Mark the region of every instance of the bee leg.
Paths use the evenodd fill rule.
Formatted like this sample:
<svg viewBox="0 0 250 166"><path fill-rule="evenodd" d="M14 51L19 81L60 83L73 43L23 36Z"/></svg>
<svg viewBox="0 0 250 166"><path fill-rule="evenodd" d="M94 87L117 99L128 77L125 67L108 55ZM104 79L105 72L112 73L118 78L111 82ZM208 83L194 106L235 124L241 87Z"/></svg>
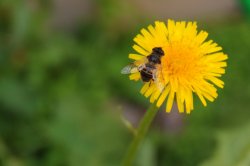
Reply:
<svg viewBox="0 0 250 166"><path fill-rule="evenodd" d="M156 71L154 71L152 75L152 79L153 81L157 80L156 75Z"/></svg>
<svg viewBox="0 0 250 166"><path fill-rule="evenodd" d="M154 82L156 79L156 77L154 73L152 79Z"/></svg>
<svg viewBox="0 0 250 166"><path fill-rule="evenodd" d="M152 82L151 80L149 83L149 86L151 86Z"/></svg>
<svg viewBox="0 0 250 166"><path fill-rule="evenodd" d="M138 71L144 70L142 69L146 66L143 64L142 64L138 66Z"/></svg>

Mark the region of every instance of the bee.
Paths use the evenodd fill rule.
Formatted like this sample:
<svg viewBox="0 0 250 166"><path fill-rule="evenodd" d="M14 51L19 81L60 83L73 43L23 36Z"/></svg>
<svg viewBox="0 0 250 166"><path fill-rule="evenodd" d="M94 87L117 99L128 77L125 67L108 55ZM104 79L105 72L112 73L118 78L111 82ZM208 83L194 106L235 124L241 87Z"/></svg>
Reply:
<svg viewBox="0 0 250 166"><path fill-rule="evenodd" d="M157 76L160 72L161 75L161 59L163 55L164 57L164 52L161 47L155 47L151 50L153 51L147 56L141 60L136 61L126 66L121 70L121 74L129 74L133 73L140 72L140 75L143 82L150 82L152 81L157 84L158 87L161 92L163 88L163 87L159 81L158 83ZM138 65L135 64L140 64Z"/></svg>

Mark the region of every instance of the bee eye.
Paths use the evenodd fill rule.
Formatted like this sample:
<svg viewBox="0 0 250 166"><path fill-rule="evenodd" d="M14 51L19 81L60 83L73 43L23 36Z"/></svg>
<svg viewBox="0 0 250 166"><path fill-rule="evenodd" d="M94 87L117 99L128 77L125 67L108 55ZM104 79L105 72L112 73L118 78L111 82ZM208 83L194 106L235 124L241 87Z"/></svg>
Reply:
<svg viewBox="0 0 250 166"><path fill-rule="evenodd" d="M155 47L151 50L154 52L158 52L160 48L161 47Z"/></svg>
<svg viewBox="0 0 250 166"><path fill-rule="evenodd" d="M165 55L164 54L164 52L161 47L154 47L152 50L153 52L161 56Z"/></svg>

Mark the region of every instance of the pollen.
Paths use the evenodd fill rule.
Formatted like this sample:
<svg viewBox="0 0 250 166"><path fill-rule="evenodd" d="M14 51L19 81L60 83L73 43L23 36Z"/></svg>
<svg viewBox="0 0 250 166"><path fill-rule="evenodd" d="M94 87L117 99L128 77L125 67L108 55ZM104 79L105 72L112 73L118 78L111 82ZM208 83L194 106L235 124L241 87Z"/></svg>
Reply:
<svg viewBox="0 0 250 166"><path fill-rule="evenodd" d="M160 47L164 50L164 55L161 60L161 67L157 70L161 70L157 76L157 82L153 81L145 83L141 90L141 94L150 99L151 104L155 102L159 108L166 100L166 112L170 112L175 101L178 107L179 112L185 112L189 114L194 108L193 99L193 95L197 95L204 106L207 106L207 100L211 102L218 96L217 91L217 87L222 88L224 87L224 82L220 78L225 72L225 68L228 64L224 61L229 57L223 53L221 47L211 40L207 40L208 34L207 32L203 31L198 32L196 22L176 22L172 20L168 20L167 25L163 22L156 21L155 26L149 25L147 29L142 29L140 34L139 34L134 38L135 44L133 47L137 53L130 54L128 58L138 61L146 56L148 56L154 47ZM139 73L134 73L130 75L130 79L137 81L141 79ZM164 89L159 89L157 85L159 83L163 85Z"/></svg>

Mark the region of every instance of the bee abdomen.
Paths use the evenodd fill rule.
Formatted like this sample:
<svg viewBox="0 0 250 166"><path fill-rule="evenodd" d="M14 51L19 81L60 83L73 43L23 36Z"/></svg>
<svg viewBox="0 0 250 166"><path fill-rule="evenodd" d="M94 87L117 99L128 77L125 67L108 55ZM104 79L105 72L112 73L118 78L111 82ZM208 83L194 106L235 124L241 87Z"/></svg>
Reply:
<svg viewBox="0 0 250 166"><path fill-rule="evenodd" d="M142 70L140 73L141 77L144 82L148 82L153 78L152 73L146 70Z"/></svg>

